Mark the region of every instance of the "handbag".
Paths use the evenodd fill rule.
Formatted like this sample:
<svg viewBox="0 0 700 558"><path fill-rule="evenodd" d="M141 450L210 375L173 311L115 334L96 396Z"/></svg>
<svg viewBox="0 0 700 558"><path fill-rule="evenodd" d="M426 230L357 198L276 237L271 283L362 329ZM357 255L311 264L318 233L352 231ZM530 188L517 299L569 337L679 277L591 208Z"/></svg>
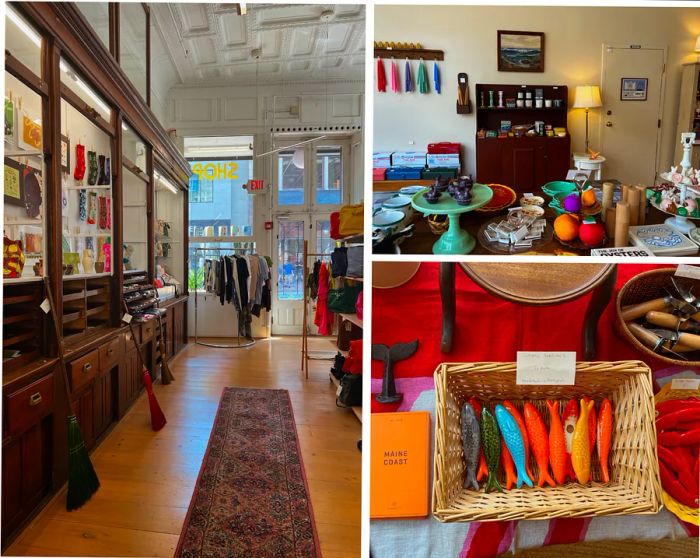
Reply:
<svg viewBox="0 0 700 558"><path fill-rule="evenodd" d="M340 231L340 212L332 212L330 215L330 231L329 236L333 239L338 239L342 238Z"/></svg>
<svg viewBox="0 0 700 558"><path fill-rule="evenodd" d="M343 370L344 364L346 359L342 353L338 352L335 356L333 365L330 370L330 372L336 379L340 380L344 374Z"/></svg>
<svg viewBox="0 0 700 558"><path fill-rule="evenodd" d="M363 330L348 320L342 320L338 327L337 344L338 349L342 351L348 351L353 340L361 339L363 334Z"/></svg>
<svg viewBox="0 0 700 558"><path fill-rule="evenodd" d="M347 247L347 269L345 275L349 277L354 277L363 278L364 245L355 245Z"/></svg>
<svg viewBox="0 0 700 558"><path fill-rule="evenodd" d="M362 406L362 374L345 374L340 380L340 385L336 399L336 406L343 407Z"/></svg>
<svg viewBox="0 0 700 558"><path fill-rule="evenodd" d="M338 313L342 313L351 314L356 312L356 302L359 295L363 288L361 284L353 285L346 284L342 288L336 289L330 289L328 295L328 308L331 312Z"/></svg>
<svg viewBox="0 0 700 558"><path fill-rule="evenodd" d="M331 269L333 277L342 277L348 275L348 248L343 246L344 247L336 247L331 254Z"/></svg>
<svg viewBox="0 0 700 558"><path fill-rule="evenodd" d="M344 237L363 233L364 225L364 208L363 204L343 206L340 211L340 218L339 231L340 235Z"/></svg>
<svg viewBox="0 0 700 558"><path fill-rule="evenodd" d="M359 339L351 341L349 348L348 355L343 365L343 371L352 374L362 374L362 360L363 342L361 337Z"/></svg>

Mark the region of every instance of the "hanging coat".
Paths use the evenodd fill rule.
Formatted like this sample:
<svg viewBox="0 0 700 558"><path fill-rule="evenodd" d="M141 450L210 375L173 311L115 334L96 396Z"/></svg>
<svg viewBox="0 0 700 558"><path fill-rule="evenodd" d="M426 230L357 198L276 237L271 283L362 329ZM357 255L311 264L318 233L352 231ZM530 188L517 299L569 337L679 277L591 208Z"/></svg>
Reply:
<svg viewBox="0 0 700 558"><path fill-rule="evenodd" d="M323 263L320 268L319 274L318 295L317 306L314 319L314 323L318 328L320 335L330 335L332 330L333 314L329 311L328 306L329 280L330 276L327 265Z"/></svg>

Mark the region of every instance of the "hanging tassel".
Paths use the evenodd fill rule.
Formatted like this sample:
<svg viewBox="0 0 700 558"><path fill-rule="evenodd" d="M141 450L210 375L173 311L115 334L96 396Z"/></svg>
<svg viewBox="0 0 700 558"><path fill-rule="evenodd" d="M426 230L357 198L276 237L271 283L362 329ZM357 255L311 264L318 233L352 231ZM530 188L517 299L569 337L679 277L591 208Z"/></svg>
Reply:
<svg viewBox="0 0 700 558"><path fill-rule="evenodd" d="M437 61L435 61L434 64L434 89L437 94L440 94L441 92L440 76Z"/></svg>
<svg viewBox="0 0 700 558"><path fill-rule="evenodd" d="M405 92L412 92L414 88L413 89L413 84L410 63L407 57L405 67Z"/></svg>
<svg viewBox="0 0 700 558"><path fill-rule="evenodd" d="M426 67L425 63L422 59L419 64L418 74L417 79L417 86L418 90L421 94L425 94L429 92L428 80Z"/></svg>
<svg viewBox="0 0 700 558"><path fill-rule="evenodd" d="M391 88L393 93L400 93L399 82L398 71L394 60L392 58L391 65Z"/></svg>
<svg viewBox="0 0 700 558"><path fill-rule="evenodd" d="M377 58L377 84L379 92L386 92L386 87L387 83L386 81L386 77L383 64L381 58Z"/></svg>

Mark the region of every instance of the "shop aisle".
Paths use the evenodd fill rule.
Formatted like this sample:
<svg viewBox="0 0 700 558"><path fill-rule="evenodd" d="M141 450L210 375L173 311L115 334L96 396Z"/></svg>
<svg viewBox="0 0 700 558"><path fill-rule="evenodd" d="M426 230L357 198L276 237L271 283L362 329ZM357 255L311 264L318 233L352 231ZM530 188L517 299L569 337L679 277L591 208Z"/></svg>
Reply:
<svg viewBox="0 0 700 558"><path fill-rule="evenodd" d="M176 381L168 386L155 385L157 398L168 420L164 429L156 433L151 432L147 399L144 394L92 454L92 460L101 482L101 488L83 508L72 512L65 511L65 490L47 506L6 551L5 555L37 555L78 556L91 555L171 557L175 550L206 447L223 387L229 386L286 389L290 392L322 553L325 558L359 557L360 546L361 456L355 446L361 435L361 426L353 414L334 405L334 386L328 382L327 361L312 361L308 380L304 380L300 371L299 337L278 337L260 341L251 348L238 350L216 349L189 344L170 365ZM309 347L314 350L332 350L331 341L311 338Z"/></svg>

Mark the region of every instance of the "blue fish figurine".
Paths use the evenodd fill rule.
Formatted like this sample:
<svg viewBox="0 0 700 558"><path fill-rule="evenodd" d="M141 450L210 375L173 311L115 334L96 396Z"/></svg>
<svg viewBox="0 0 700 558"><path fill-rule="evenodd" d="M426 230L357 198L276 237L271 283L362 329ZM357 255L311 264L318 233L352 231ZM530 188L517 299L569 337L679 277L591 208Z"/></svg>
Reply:
<svg viewBox="0 0 700 558"><path fill-rule="evenodd" d="M533 484L526 471L525 454L525 445L520 430L516 421L507 409L499 403L495 408L496 419L503 438L516 466L517 472L517 488L522 487L523 482L532 488Z"/></svg>

